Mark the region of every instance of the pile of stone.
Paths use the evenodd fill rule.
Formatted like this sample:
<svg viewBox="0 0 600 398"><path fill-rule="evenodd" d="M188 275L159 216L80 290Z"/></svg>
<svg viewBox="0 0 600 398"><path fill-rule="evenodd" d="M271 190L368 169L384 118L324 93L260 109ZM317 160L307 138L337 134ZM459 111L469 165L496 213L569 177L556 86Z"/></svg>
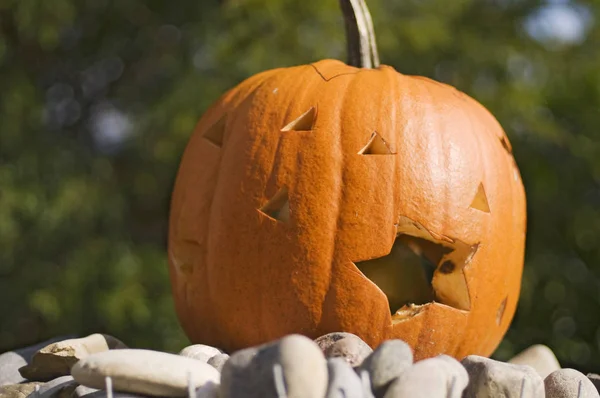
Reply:
<svg viewBox="0 0 600 398"><path fill-rule="evenodd" d="M224 398L285 398L388 398L425 397L432 398L489 397L528 398L575 398L600 397L600 376L591 374L586 376L574 369L562 369L551 350L541 345L533 346L506 363L474 355L468 356L460 362L445 355L414 362L411 348L401 340L385 341L374 351L357 336L347 333L332 333L314 340L298 335L290 335L269 344L237 351L230 356L216 348L199 344L186 347L178 354L139 349L131 349L113 336L94 334L83 338L57 339L0 355L0 398L85 398L168 397Z"/></svg>

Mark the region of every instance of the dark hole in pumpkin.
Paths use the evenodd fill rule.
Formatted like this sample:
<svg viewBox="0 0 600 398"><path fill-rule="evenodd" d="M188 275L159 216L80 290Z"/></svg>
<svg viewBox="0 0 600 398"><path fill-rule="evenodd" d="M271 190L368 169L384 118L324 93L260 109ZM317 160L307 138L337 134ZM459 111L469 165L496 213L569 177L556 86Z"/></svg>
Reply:
<svg viewBox="0 0 600 398"><path fill-rule="evenodd" d="M425 239L400 233L397 237L389 254L385 256L356 263L356 265L363 274L377 285L387 296L391 312L394 313L403 306L411 304L424 304L434 301L436 297L432 282L435 271L445 255L454 250L439 243L432 242Z"/></svg>
<svg viewBox="0 0 600 398"><path fill-rule="evenodd" d="M218 147L223 147L226 119L224 115L215 123L204 132L203 137L207 140L213 144Z"/></svg>
<svg viewBox="0 0 600 398"><path fill-rule="evenodd" d="M364 155L391 155L396 154L390 149L389 145L377 132L373 132L368 142L357 154Z"/></svg>
<svg viewBox="0 0 600 398"><path fill-rule="evenodd" d="M288 222L290 217L289 198L288 194L288 190L286 187L282 187L271 199L260 208L260 211L265 214L276 220L283 222Z"/></svg>
<svg viewBox="0 0 600 398"><path fill-rule="evenodd" d="M294 120L289 123L281 129L282 132L291 131L308 131L312 130L315 122L316 116L316 107L312 107Z"/></svg>

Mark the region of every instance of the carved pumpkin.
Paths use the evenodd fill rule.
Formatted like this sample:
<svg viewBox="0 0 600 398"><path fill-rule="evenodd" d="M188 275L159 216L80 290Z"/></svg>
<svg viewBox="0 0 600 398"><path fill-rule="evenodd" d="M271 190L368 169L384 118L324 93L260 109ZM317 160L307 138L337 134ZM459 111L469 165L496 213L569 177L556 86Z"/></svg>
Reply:
<svg viewBox="0 0 600 398"><path fill-rule="evenodd" d="M400 338L412 345L417 359L444 353L460 358L468 354L490 355L511 323L519 295L525 240L525 194L508 139L494 117L473 99L449 86L421 77L404 76L387 65L371 69L353 67L336 60L324 60L313 64L264 72L252 77L224 95L203 115L183 155L172 198L169 240L169 265L176 310L185 332L193 342L210 344L230 351L272 340L291 333L302 333L313 338L336 330L356 333L374 348L385 339Z"/></svg>

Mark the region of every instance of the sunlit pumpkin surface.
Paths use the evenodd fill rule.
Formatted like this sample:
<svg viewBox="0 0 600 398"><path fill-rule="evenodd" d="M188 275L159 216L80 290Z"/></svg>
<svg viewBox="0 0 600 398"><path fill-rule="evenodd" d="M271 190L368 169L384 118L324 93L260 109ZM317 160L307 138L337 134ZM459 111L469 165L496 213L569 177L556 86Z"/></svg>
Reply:
<svg viewBox="0 0 600 398"><path fill-rule="evenodd" d="M460 358L468 354L490 355L508 328L518 300L523 261L526 222L524 191L508 140L496 120L473 99L451 87L425 78L404 76L386 65L375 69L358 69L330 59L313 64L269 71L253 76L223 96L201 119L185 151L175 185L170 218L169 257L173 293L179 320L192 342L210 344L230 351L263 343L291 333L301 333L314 338L332 331L352 331L374 347L385 339L400 338L412 345L417 359L444 353Z"/></svg>

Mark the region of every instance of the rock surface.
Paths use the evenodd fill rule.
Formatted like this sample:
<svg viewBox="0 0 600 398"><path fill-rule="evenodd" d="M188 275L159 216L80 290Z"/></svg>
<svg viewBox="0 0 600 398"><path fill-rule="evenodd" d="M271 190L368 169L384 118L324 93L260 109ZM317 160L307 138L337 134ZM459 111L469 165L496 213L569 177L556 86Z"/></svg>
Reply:
<svg viewBox="0 0 600 398"><path fill-rule="evenodd" d="M561 367L555 355L551 349L545 345L537 344L539 345L534 345L526 349L508 361L510 363L520 365L526 365L530 366L536 370L542 379L546 378L551 373L561 368Z"/></svg>
<svg viewBox="0 0 600 398"><path fill-rule="evenodd" d="M179 355L186 357L200 360L206 362L215 355L222 354L222 351L214 347L202 344L195 344L186 347L179 352Z"/></svg>
<svg viewBox="0 0 600 398"><path fill-rule="evenodd" d="M543 381L539 375L532 367L525 365L510 364L475 355L471 355L463 358L462 363L469 375L469 383L463 395L464 398L485 398L508 397L544 398L544 385Z"/></svg>
<svg viewBox="0 0 600 398"><path fill-rule="evenodd" d="M230 357L228 354L217 354L209 359L207 363L212 366L220 372L222 371L224 365Z"/></svg>
<svg viewBox="0 0 600 398"><path fill-rule="evenodd" d="M394 379L385 392L384 398L411 398L416 397L439 398L460 398L468 383L468 376L466 371L462 365L458 361L451 357L444 355L423 360L404 370L398 377Z"/></svg>
<svg viewBox="0 0 600 398"><path fill-rule="evenodd" d="M43 383L35 382L26 383L7 385L0 387L0 398L24 398L28 396L35 391L36 386L40 385Z"/></svg>
<svg viewBox="0 0 600 398"><path fill-rule="evenodd" d="M219 385L214 383L208 383L203 386L199 388L195 391L195 398L219 398Z"/></svg>
<svg viewBox="0 0 600 398"><path fill-rule="evenodd" d="M560 369L550 374L544 381L546 393L546 398L596 398L600 397L599 393L593 383L582 373L573 369L564 368L566 369Z"/></svg>
<svg viewBox="0 0 600 398"><path fill-rule="evenodd" d="M327 360L328 374L328 386L325 398L364 398L363 389L360 377L357 374L346 360L342 358L330 358Z"/></svg>
<svg viewBox="0 0 600 398"><path fill-rule="evenodd" d="M76 381L89 387L98 388L105 388L105 376L111 376L114 391L156 396L175 397L187 394L188 376L190 376L194 387L198 388L209 382L219 383L220 376L218 371L206 363L193 359L171 354L156 351L136 349L122 349L107 351L91 355L79 361L72 369L72 374Z"/></svg>
<svg viewBox="0 0 600 398"><path fill-rule="evenodd" d="M257 347L248 348L234 353L223 367L220 394L220 398L259 398L283 396L290 398L321 398L325 395L327 386L327 365L321 349L312 340L300 335L289 335L275 342Z"/></svg>
<svg viewBox="0 0 600 398"><path fill-rule="evenodd" d="M372 389L377 397L383 396L389 384L405 370L412 366L413 362L413 356L412 349L404 341L398 340L390 340L382 342L373 353L366 358L360 367L361 370L365 370L369 373Z"/></svg>
<svg viewBox="0 0 600 398"><path fill-rule="evenodd" d="M93 334L83 338L64 340L50 344L38 350L32 357L31 363L19 369L22 376L29 380L42 381L47 381L62 376L69 375L71 367L81 359L95 353L106 351L110 349L121 349L126 347L122 342L112 336L100 334Z"/></svg>
<svg viewBox="0 0 600 398"><path fill-rule="evenodd" d="M337 357L341 357L348 361L350 365L354 367L360 365L366 357L374 351L364 341L357 336L351 333L341 332L336 332L324 335L316 339L315 342L321 349L324 355L328 358Z"/></svg>
<svg viewBox="0 0 600 398"><path fill-rule="evenodd" d="M31 398L67 398L71 396L74 392L78 385L74 380L72 376L62 376L43 384L40 388L36 397Z"/></svg>
<svg viewBox="0 0 600 398"><path fill-rule="evenodd" d="M32 357L36 351L52 343L72 337L73 336L61 336L34 345L7 352L0 355L0 386L15 384L20 383L27 380L19 373L19 369L31 362Z"/></svg>

